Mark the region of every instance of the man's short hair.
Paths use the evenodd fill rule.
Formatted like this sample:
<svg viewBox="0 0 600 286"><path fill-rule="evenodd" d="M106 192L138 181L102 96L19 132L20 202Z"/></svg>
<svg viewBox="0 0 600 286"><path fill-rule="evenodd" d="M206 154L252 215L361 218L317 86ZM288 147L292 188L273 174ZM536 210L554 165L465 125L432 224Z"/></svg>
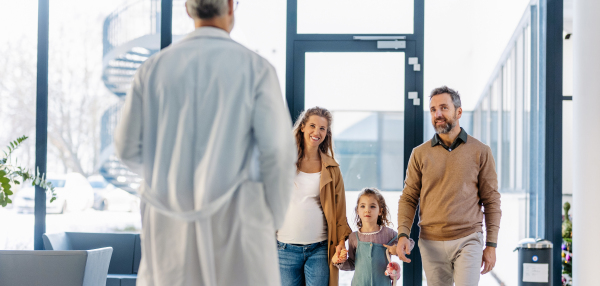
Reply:
<svg viewBox="0 0 600 286"><path fill-rule="evenodd" d="M221 16L227 13L228 5L228 0L187 0L187 8L188 12L192 18L205 19L210 19L216 17Z"/></svg>
<svg viewBox="0 0 600 286"><path fill-rule="evenodd" d="M461 101L460 96L458 92L446 86L444 86L433 89L430 95L430 100L431 100L433 96L446 93L450 95L453 103L454 107L457 108L461 107Z"/></svg>

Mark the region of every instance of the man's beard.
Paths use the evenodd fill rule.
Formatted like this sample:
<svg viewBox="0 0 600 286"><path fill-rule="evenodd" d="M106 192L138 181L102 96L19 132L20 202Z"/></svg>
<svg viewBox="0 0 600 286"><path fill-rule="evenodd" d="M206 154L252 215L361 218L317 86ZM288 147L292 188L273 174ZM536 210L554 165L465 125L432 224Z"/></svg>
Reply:
<svg viewBox="0 0 600 286"><path fill-rule="evenodd" d="M441 118L436 118L433 123L433 126L437 134L446 134L450 132L456 125L456 112L451 120L448 120L442 116ZM435 124L435 120L436 121L440 119L444 119L446 123L440 126L439 126Z"/></svg>

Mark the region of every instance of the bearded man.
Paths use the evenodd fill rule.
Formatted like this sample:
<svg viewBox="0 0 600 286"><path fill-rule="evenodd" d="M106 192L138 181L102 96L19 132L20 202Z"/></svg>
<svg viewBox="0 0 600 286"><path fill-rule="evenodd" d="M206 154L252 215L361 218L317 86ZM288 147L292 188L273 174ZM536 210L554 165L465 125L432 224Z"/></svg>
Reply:
<svg viewBox="0 0 600 286"><path fill-rule="evenodd" d="M454 90L444 86L433 90L430 96L430 114L436 133L432 139L414 149L409 160L403 192L399 202L398 225L399 240L397 246L397 253L402 261L411 262L405 255L410 253L409 237L417 206L419 203L419 245L428 286L478 285L480 274L485 274L492 270L496 261L495 247L496 249L501 215L500 202L494 159L490 148L465 132L460 126L459 121L462 115L460 95ZM484 218L486 231L485 240L482 232Z"/></svg>

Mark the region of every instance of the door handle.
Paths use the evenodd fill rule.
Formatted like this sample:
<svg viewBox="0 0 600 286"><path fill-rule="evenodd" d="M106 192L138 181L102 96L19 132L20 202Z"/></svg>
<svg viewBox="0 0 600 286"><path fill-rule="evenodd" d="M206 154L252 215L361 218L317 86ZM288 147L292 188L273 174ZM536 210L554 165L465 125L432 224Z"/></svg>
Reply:
<svg viewBox="0 0 600 286"><path fill-rule="evenodd" d="M377 41L377 49L405 49L406 47L406 36L353 36L353 40L370 41Z"/></svg>

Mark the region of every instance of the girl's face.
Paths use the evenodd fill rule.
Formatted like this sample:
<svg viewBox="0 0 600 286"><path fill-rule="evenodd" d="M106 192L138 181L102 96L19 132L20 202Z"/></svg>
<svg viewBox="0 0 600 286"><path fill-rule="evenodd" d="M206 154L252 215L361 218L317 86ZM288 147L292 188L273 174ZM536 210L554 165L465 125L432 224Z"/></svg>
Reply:
<svg viewBox="0 0 600 286"><path fill-rule="evenodd" d="M374 196L370 195L364 195L359 198L358 204L357 211L363 225L367 224L377 224L377 220L382 211L379 206L378 202Z"/></svg>
<svg viewBox="0 0 600 286"><path fill-rule="evenodd" d="M308 119L306 123L301 129L304 135L304 141L306 147L317 147L324 141L327 134L328 122L326 118L315 115L311 115Z"/></svg>

